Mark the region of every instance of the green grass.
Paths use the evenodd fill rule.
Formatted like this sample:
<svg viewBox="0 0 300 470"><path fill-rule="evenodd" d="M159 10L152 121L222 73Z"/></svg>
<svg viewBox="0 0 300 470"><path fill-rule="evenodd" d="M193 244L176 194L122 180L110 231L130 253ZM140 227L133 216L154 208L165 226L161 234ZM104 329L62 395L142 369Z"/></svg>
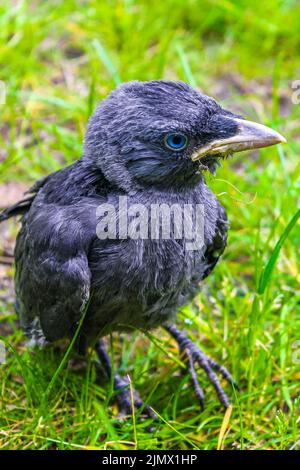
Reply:
<svg viewBox="0 0 300 470"><path fill-rule="evenodd" d="M287 145L262 150L258 154L244 153L225 163L215 178L208 178L208 183L227 209L231 223L228 248L222 261L204 285L194 303L180 311L178 321L207 353L230 369L242 388L239 392L226 388L233 398L233 410L221 445L227 449L282 449L299 448L299 384L300 292L299 229L300 147L300 106L292 103L291 80L300 79L300 3L295 1L266 0L262 2L225 0L203 1L156 0L152 2L118 1L51 1L0 2L0 78L7 86L7 104L1 105L0 162L0 183L22 181L29 185L37 178L72 162L81 155L82 141L87 120L97 102L119 83L131 79L180 78L214 96L227 107L279 130L289 140ZM147 337L138 332L113 338L112 347L115 364L121 374L129 374L133 385L160 415L154 432L148 433L149 420L141 421L139 413L120 422L115 405L108 406L112 393L109 384L95 385L95 356L91 353L86 370L75 371L64 362L65 349L59 348L31 353L25 347L25 338L17 326L12 300L7 298L7 283L1 289L0 330L9 330L7 364L0 366L0 447L7 449L76 449L80 448L115 449L216 449L224 416L214 392L200 372L207 398L206 408L201 412L192 393L187 376L180 375L176 345L164 332L157 330ZM8 226L12 236L16 234L15 222Z"/></svg>

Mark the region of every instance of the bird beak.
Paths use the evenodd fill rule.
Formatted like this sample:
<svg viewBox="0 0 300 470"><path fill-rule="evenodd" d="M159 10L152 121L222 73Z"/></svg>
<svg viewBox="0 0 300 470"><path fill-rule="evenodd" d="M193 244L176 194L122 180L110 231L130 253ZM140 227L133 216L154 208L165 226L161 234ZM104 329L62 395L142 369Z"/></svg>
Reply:
<svg viewBox="0 0 300 470"><path fill-rule="evenodd" d="M234 122L237 127L237 131L235 135L228 138L222 138L216 139L195 151L191 156L191 160L194 161L200 160L208 155L225 155L246 150L266 147L280 143L285 143L286 139L281 134L266 126L254 122L236 118L227 118Z"/></svg>

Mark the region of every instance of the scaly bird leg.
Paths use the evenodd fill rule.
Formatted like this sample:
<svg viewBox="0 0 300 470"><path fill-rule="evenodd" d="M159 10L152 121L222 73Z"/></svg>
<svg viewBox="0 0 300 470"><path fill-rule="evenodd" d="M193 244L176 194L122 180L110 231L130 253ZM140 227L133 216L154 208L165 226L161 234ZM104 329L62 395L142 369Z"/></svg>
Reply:
<svg viewBox="0 0 300 470"><path fill-rule="evenodd" d="M119 411L121 415L132 415L132 399L134 404L135 409L140 409L149 417L155 419L157 417L153 410L148 405L143 403L137 392L133 391L133 399L131 396L129 385L120 375L114 372L113 383L114 381L114 389L116 393L116 399L118 403ZM95 347L99 360L101 363L108 378L111 379L112 371L111 362L108 354L105 347L102 339L99 339Z"/></svg>
<svg viewBox="0 0 300 470"><path fill-rule="evenodd" d="M174 325L164 324L164 327L177 342L181 352L186 354L187 358L187 366L191 376L191 381L197 397L200 403L202 409L204 405L204 392L199 384L195 366L198 364L206 373L210 382L211 382L215 389L221 404L227 408L231 405L226 394L222 388L218 378L215 372L219 372L224 379L238 388L236 382L226 368L204 354L197 345L192 342L184 333L177 329Z"/></svg>

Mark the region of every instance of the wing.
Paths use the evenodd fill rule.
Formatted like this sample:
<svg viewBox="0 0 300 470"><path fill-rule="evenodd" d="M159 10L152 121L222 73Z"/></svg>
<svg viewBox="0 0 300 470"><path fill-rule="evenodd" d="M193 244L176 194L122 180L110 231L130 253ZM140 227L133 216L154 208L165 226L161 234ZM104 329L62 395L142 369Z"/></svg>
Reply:
<svg viewBox="0 0 300 470"><path fill-rule="evenodd" d="M109 185L100 171L87 166L80 160L71 166L50 175L36 183L30 191L31 196L3 212L0 221L15 215L23 215L22 226L17 238L15 253L16 274L15 279L17 298L16 306L21 320L21 324L33 341L43 342L45 340L51 341L72 335L74 330L89 299L91 275L87 259L90 244L96 235L96 208L106 197Z"/></svg>
<svg viewBox="0 0 300 470"><path fill-rule="evenodd" d="M89 229L95 209L94 204L84 203L79 205L61 207L55 204L34 203L29 212L24 218L22 228L18 236L15 250L16 276L15 280L19 314L22 326L30 337L36 336L44 338L49 341L71 336L89 299L91 276L87 256L93 232Z"/></svg>
<svg viewBox="0 0 300 470"><path fill-rule="evenodd" d="M53 204L47 204L45 194L39 194L51 179L51 192L55 192L55 185L56 177L61 172L57 172L41 179L27 192L28 196L14 205L4 210L0 215L0 223L14 216L23 215L22 227L17 238L15 253L16 274L15 283L17 298L16 306L23 327L32 341L42 343L45 339L50 341L67 336L71 334L72 326L76 324L89 298L90 275L85 248L83 230L74 208L60 206ZM58 180L57 185L61 187Z"/></svg>
<svg viewBox="0 0 300 470"><path fill-rule="evenodd" d="M227 243L228 227L228 220L226 212L223 206L218 202L218 215L216 223L215 235L214 236L211 244L207 247L203 258L205 263L205 270L202 279L204 279L212 272L214 268L224 251Z"/></svg>

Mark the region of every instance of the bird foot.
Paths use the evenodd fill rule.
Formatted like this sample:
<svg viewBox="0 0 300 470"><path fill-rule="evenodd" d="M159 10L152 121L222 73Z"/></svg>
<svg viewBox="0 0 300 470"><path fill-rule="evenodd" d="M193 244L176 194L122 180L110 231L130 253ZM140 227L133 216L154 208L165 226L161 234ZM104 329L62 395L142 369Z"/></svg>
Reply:
<svg viewBox="0 0 300 470"><path fill-rule="evenodd" d="M205 395L199 383L196 370L197 365L201 367L205 372L209 380L214 387L218 396L220 403L226 408L230 407L230 402L220 383L220 382L216 374L217 371L228 382L238 388L236 383L232 376L223 365L218 364L217 362L209 357L183 333L174 326L164 325L165 328L178 343L180 351L187 356L187 366L191 376L191 379L194 390L201 407L203 410Z"/></svg>
<svg viewBox="0 0 300 470"><path fill-rule="evenodd" d="M144 403L141 399L138 393L131 387L129 381L124 380L118 373L113 373L113 380L115 395L118 405L119 411L119 415L122 416L132 415L133 411L133 406L135 411L141 410L143 415L153 419L157 419L157 416L150 406ZM99 340L96 346L96 351L99 359L103 367L108 378L111 379L112 371L110 359L106 351L103 341Z"/></svg>
<svg viewBox="0 0 300 470"><path fill-rule="evenodd" d="M122 416L132 415L133 411L133 406L135 411L141 410L142 414L150 418L155 419L157 418L157 416L150 406L144 403L140 397L139 393L131 388L129 382L122 378L118 374L114 374L114 387L116 395L115 395L118 405L119 411L119 415Z"/></svg>

